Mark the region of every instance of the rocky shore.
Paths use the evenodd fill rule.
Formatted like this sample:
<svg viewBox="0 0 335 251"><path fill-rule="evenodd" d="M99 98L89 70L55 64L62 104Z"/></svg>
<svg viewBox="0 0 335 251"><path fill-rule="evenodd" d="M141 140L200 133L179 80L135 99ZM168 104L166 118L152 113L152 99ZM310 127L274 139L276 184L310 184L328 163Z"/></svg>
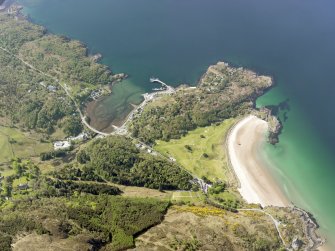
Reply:
<svg viewBox="0 0 335 251"><path fill-rule="evenodd" d="M325 239L321 238L317 233L319 226L316 222L316 221L312 215L304 210L294 206L291 211L295 211L299 213L301 220L305 223L304 228L305 235L307 238L309 242L306 249L308 251L318 250L317 249L325 244Z"/></svg>
<svg viewBox="0 0 335 251"><path fill-rule="evenodd" d="M258 117L268 122L268 141L269 143L274 145L278 143L279 141L279 136L282 130L282 124L278 118L274 115L273 115L271 110L267 108L261 108L259 109L254 111L253 114Z"/></svg>

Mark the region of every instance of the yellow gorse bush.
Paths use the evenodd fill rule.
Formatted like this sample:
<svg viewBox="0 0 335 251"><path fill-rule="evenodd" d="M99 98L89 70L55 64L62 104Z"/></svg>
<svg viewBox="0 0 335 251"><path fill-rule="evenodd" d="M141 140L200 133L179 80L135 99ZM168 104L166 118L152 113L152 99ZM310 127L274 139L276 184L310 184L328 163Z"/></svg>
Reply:
<svg viewBox="0 0 335 251"><path fill-rule="evenodd" d="M193 206L185 206L183 207L177 207L176 209L181 212L190 212L196 215L201 216L217 216L222 217L227 214L225 210L212 207Z"/></svg>

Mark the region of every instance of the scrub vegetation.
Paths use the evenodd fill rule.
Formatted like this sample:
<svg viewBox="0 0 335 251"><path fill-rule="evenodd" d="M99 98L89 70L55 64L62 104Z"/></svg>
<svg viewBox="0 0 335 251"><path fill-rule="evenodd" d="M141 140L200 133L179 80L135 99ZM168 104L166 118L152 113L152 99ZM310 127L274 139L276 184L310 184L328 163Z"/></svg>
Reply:
<svg viewBox="0 0 335 251"><path fill-rule="evenodd" d="M149 106L145 108L143 113L137 118L133 122L131 127L132 135L139 138L144 142L153 143L157 140L162 140L167 141L171 139L177 139L184 135L189 131L201 127L208 126L214 123L221 122L227 119L232 118L250 111L253 107L255 99L263 93L268 88L272 86L272 78L265 76L258 76L254 72L240 68L234 68L223 62L219 63L210 67L201 79L199 84L196 89L182 88L174 94L166 98L165 102L155 101Z"/></svg>
<svg viewBox="0 0 335 251"><path fill-rule="evenodd" d="M178 167L177 165L161 157L142 152L128 139L121 137L114 137L112 136L105 139L94 140L84 149L79 152L77 156L79 162L85 165L87 169L93 170L99 175L105 179L112 182L125 185L142 186L150 188L165 190L176 189L191 189L191 184L192 176Z"/></svg>
<svg viewBox="0 0 335 251"><path fill-rule="evenodd" d="M133 247L134 243L133 236L143 230L161 221L169 203L150 199L126 198L114 196L102 195L87 195L80 196L43 198L32 200L22 200L14 202L11 206L2 210L0 228L1 250L11 250L10 246L14 236L21 234L34 232L48 236L50 236L47 243L53 242L62 244L62 240L67 239L74 241L73 246L86 243L86 248L109 250L121 250L125 248ZM64 246L64 248L69 248L69 246Z"/></svg>

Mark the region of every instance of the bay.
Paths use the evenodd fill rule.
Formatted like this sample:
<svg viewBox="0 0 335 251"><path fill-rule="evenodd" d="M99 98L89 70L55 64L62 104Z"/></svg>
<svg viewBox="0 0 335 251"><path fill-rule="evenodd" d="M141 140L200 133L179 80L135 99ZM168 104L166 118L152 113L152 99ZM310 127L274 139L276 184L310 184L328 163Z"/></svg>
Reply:
<svg viewBox="0 0 335 251"><path fill-rule="evenodd" d="M101 123L112 122L125 116L131 108L131 103L135 104L141 102L141 93L149 91L154 87L148 82L149 76L156 76L168 83L175 86L181 83L195 84L209 65L221 60L228 61L234 65L250 68L261 74L268 74L274 77L277 87L259 99L257 105L275 105L282 104L280 114L283 119L284 129L280 137L280 143L275 146L267 145L264 150L264 155L271 163L270 167L280 181L289 197L294 203L312 212L320 223L322 232L326 235L335 251L335 203L333 194L335 190L335 118L333 110L335 106L335 72L334 68L335 48L335 2L330 0L313 1L284 0L280 1L270 0L159 0L21 0L33 21L45 26L52 32L83 41L92 52L102 53L104 57L103 62L111 67L114 72L126 72L130 78L114 87L113 95L97 104L94 113L100 118Z"/></svg>

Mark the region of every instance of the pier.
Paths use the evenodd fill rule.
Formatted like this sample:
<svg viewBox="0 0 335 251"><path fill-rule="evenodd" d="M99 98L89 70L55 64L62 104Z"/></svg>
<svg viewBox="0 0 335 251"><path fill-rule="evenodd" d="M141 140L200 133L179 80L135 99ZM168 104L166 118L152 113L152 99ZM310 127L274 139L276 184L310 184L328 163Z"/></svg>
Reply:
<svg viewBox="0 0 335 251"><path fill-rule="evenodd" d="M168 85L159 79L160 78L151 77L150 80L151 83L158 83L162 85L162 86L166 88L166 92L171 93L175 92L175 89L172 87Z"/></svg>

